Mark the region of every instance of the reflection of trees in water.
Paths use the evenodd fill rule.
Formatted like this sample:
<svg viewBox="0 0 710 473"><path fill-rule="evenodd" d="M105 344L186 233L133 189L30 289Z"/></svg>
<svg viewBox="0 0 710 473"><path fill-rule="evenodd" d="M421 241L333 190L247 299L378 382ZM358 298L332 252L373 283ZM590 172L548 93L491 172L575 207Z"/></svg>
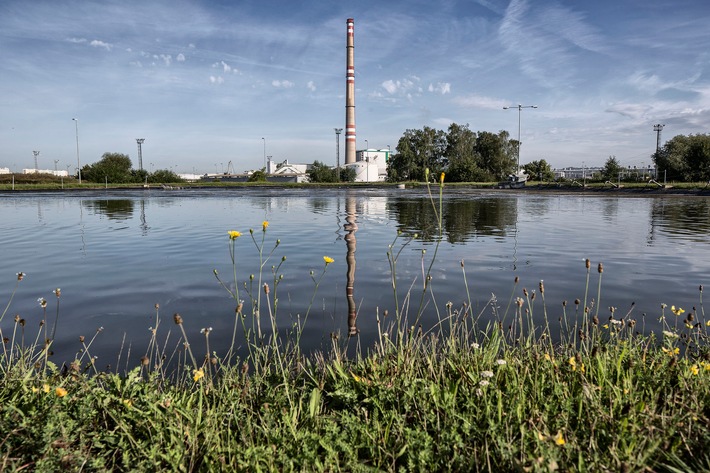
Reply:
<svg viewBox="0 0 710 473"><path fill-rule="evenodd" d="M106 215L109 219L116 220L126 220L132 218L135 203L134 200L126 199L103 199L99 200L82 200L82 205L97 214Z"/></svg>
<svg viewBox="0 0 710 473"><path fill-rule="evenodd" d="M654 199L651 209L652 228L670 235L681 236L688 240L700 242L707 242L710 231L710 203L704 199L672 200Z"/></svg>
<svg viewBox="0 0 710 473"><path fill-rule="evenodd" d="M517 218L517 210L516 199L510 198L483 198L481 199L448 199L444 201L442 206L443 222L443 229L448 241L452 243L465 242L475 235L506 236L508 231L515 225ZM408 233L418 233L423 240L432 240L437 234L436 214L431 201L427 198L420 199L394 200L388 203L388 209L397 220L399 229Z"/></svg>
<svg viewBox="0 0 710 473"><path fill-rule="evenodd" d="M328 213L333 205L333 198L318 198L311 198L306 201L307 206L311 212L318 214L328 214Z"/></svg>

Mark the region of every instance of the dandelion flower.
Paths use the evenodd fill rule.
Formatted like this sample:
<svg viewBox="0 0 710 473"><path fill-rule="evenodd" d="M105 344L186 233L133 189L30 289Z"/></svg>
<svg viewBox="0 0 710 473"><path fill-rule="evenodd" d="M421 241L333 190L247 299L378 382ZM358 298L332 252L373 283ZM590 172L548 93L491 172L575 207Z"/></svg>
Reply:
<svg viewBox="0 0 710 473"><path fill-rule="evenodd" d="M692 375L696 375L696 377L699 373L699 368L697 364L695 364L690 367L690 371Z"/></svg>
<svg viewBox="0 0 710 473"><path fill-rule="evenodd" d="M50 386L47 384L43 384L42 389L43 392L45 393L49 393L50 389Z"/></svg>
<svg viewBox="0 0 710 473"><path fill-rule="evenodd" d="M671 307L671 311L677 316L679 316L685 312L685 310L679 307L677 309L674 305L672 306Z"/></svg>
<svg viewBox="0 0 710 473"><path fill-rule="evenodd" d="M41 297L37 299L37 301L42 308L46 308L47 304L47 300L42 297Z"/></svg>
<svg viewBox="0 0 710 473"><path fill-rule="evenodd" d="M228 233L230 240L235 240L235 239L240 237L241 235L242 234L238 231L230 230Z"/></svg>
<svg viewBox="0 0 710 473"><path fill-rule="evenodd" d="M323 258L325 262L326 265L330 264L334 262L334 259L328 256L323 256Z"/></svg>
<svg viewBox="0 0 710 473"><path fill-rule="evenodd" d="M265 221L262 222L262 230L265 232L269 225L269 222L265 220Z"/></svg>
<svg viewBox="0 0 710 473"><path fill-rule="evenodd" d="M440 175L440 184L443 184L444 182L445 174L443 171Z"/></svg>
<svg viewBox="0 0 710 473"><path fill-rule="evenodd" d="M63 397L67 395L67 391L65 388L61 387L57 387L55 390L55 393L57 397Z"/></svg>
<svg viewBox="0 0 710 473"><path fill-rule="evenodd" d="M204 377L204 372L202 368L198 369L193 370L193 379L195 383Z"/></svg>
<svg viewBox="0 0 710 473"><path fill-rule="evenodd" d="M554 438L554 440L555 444L561 446L565 444L566 443L564 438L561 432L559 430L557 434Z"/></svg>

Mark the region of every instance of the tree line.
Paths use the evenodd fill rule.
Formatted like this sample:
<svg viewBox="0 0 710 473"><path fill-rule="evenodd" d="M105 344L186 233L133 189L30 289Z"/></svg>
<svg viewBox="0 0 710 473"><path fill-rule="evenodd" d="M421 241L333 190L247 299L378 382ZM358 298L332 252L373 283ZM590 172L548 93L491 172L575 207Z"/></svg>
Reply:
<svg viewBox="0 0 710 473"><path fill-rule="evenodd" d="M660 177L665 176L667 180L684 181L710 181L710 135L706 134L686 135L677 135L663 145L652 157L653 161L657 168Z"/></svg>
<svg viewBox="0 0 710 473"><path fill-rule="evenodd" d="M143 182L154 183L168 182L173 183L183 181L174 171L164 169L153 172L149 172L143 169L139 170L133 169L131 160L129 156L125 154L108 152L103 154L100 160L92 164L86 165L81 168L81 175L82 179L90 182L113 183L141 183Z"/></svg>
<svg viewBox="0 0 710 473"><path fill-rule="evenodd" d="M391 158L388 169L388 181L420 180L425 180L425 171L428 167L433 176L445 171L447 181L460 182L483 182L499 180L516 171L517 163L517 140L511 140L507 130L494 133L483 131L476 132L470 129L468 124L464 125L452 123L446 131L434 129L426 126L421 129L407 129L399 140L396 148L396 152Z"/></svg>

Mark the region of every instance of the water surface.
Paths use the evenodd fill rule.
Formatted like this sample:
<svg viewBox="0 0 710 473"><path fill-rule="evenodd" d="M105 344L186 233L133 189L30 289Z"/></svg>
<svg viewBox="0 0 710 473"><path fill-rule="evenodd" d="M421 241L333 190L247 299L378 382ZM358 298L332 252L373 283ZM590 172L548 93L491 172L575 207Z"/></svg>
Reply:
<svg viewBox="0 0 710 473"><path fill-rule="evenodd" d="M14 314L26 319L26 333L34 335L43 313L36 299L46 297L49 322L53 325L57 301L51 290L62 288L55 347L55 361L72 360L79 347L78 336L91 337L100 326L104 328L91 350L101 365L115 364L119 352L141 355L155 322L155 304L160 304L161 332L172 343L178 339L172 315L180 312L194 348L204 346L199 329L212 327L211 348L223 353L231 340L235 303L215 279L214 269L233 287L227 230L243 232L236 242L237 275L243 300L249 298L242 285L259 272L259 252L248 231L253 228L257 244L264 235L266 254L280 241L262 275L273 289L272 266L287 258L279 270L277 319L283 330L305 315L317 281L321 281L307 320L304 342L311 348L328 345L331 333L357 332L364 345L371 343L376 333L375 314L395 310L388 247L399 253L396 270L399 301L410 288L418 305L424 273L433 257L438 237L436 218L441 210L443 233L432 272L433 298L427 295L424 325L431 326L447 301L459 308L470 296L474 312L490 316L492 296L503 311L512 295L521 297L523 287L533 292L544 279L546 304L552 321L562 314L562 301L585 297L585 257L593 262L590 296L596 298L598 279L596 264L603 262L601 314L608 315L610 305L644 322L646 329L657 328L662 302L700 311L698 286L709 282L710 202L707 198L683 196L623 197L619 196L446 189L441 207L434 206L424 190L250 189L103 191L23 194L5 193L0 198L0 303L4 307L14 287L17 271L27 273L1 326L5 336L12 331ZM352 298L347 301L348 255L351 265ZM335 259L321 279L326 255ZM265 235L262 231L262 221L270 222ZM521 280L513 293L515 276ZM417 238L404 246L415 233Z"/></svg>

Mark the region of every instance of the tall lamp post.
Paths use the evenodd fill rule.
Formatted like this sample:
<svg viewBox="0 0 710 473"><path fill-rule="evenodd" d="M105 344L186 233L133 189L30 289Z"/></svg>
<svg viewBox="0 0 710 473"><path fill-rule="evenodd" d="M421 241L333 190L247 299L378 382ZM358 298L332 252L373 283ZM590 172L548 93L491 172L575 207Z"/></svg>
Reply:
<svg viewBox="0 0 710 473"><path fill-rule="evenodd" d="M504 110L515 108L517 108L519 112L518 129L517 157L517 163L516 174L520 169L520 157L521 135L521 112L523 108L539 108L535 105L528 105L524 106L520 104L514 107L508 106L503 107Z"/></svg>
<svg viewBox="0 0 710 473"><path fill-rule="evenodd" d="M343 129L341 128L334 128L334 130L336 134L336 178L339 183L340 180L340 174L339 145L339 137Z"/></svg>
<svg viewBox="0 0 710 473"><path fill-rule="evenodd" d="M79 153L79 142L78 123L78 119L74 118L71 120L75 121L76 141L77 168L79 184L81 184L81 171Z"/></svg>
<svg viewBox="0 0 710 473"><path fill-rule="evenodd" d="M262 137L263 143L263 149L264 167L264 171L266 174L266 142L264 137Z"/></svg>

